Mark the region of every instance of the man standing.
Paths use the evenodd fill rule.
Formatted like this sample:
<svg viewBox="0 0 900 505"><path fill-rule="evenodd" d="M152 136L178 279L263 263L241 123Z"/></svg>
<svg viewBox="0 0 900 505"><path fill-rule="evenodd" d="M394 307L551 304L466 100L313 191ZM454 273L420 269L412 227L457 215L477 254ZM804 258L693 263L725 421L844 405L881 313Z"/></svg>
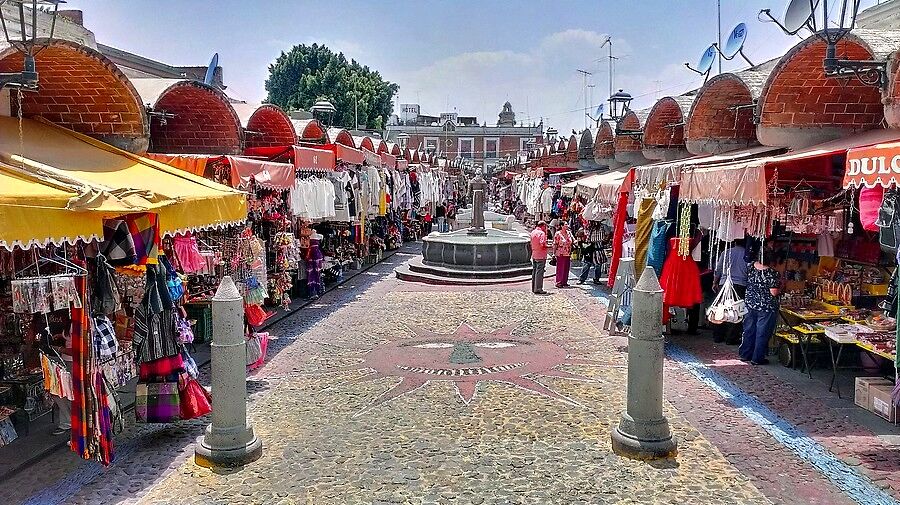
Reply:
<svg viewBox="0 0 900 505"><path fill-rule="evenodd" d="M543 285L544 275L548 252L547 237L547 225L545 221L539 221L536 227L531 233L532 265L533 265L532 278L532 293L541 295L547 294L543 289Z"/></svg>
<svg viewBox="0 0 900 505"><path fill-rule="evenodd" d="M743 240L739 239L731 243L729 247L719 256L716 263L713 289L718 292L724 280L725 273L725 262L728 261L728 270L736 293L742 300L745 296L748 271L748 264L745 260L746 251ZM738 323L722 323L714 326L714 342L725 342L732 345L741 343L742 324Z"/></svg>

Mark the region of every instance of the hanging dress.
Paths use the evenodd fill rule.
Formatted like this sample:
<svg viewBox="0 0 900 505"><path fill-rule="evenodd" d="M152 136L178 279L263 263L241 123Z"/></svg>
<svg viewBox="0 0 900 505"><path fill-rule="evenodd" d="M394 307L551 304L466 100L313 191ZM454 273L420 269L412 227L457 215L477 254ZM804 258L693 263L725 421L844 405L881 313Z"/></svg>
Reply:
<svg viewBox="0 0 900 505"><path fill-rule="evenodd" d="M670 240L670 248L662 270L660 283L664 291L663 299L664 307L664 321L668 321L668 307L691 307L702 302L702 291L700 281L700 272L696 263L690 255L683 257L678 254L679 240L690 240L686 239L674 238Z"/></svg>
<svg viewBox="0 0 900 505"><path fill-rule="evenodd" d="M321 274L324 262L324 257L319 246L319 239L310 239L310 244L306 264L308 290L310 296L319 296L324 294L324 287Z"/></svg>

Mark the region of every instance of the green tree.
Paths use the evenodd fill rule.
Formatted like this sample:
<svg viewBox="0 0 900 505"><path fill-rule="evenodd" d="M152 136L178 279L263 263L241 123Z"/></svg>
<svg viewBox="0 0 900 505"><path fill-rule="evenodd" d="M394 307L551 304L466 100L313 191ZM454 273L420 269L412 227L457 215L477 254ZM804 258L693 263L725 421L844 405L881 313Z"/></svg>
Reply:
<svg viewBox="0 0 900 505"><path fill-rule="evenodd" d="M342 53L335 53L323 45L296 45L289 52L282 52L275 62L269 66L269 76L265 84L268 95L267 102L275 104L285 109L309 109L317 100L326 99L336 107L333 124L348 128L354 128L354 112L358 115L359 124L369 128L382 128L393 111L392 100L399 88L397 84L384 80L379 73L353 60L348 61Z"/></svg>

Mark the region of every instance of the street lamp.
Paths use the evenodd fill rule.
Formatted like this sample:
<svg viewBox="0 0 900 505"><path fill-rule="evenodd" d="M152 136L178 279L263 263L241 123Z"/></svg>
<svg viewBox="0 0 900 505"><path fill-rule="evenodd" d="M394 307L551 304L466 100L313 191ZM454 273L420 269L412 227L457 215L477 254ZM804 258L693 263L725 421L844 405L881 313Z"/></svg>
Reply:
<svg viewBox="0 0 900 505"><path fill-rule="evenodd" d="M620 88L618 91L609 97L608 101L610 105L609 115L610 113L610 119L617 121L621 120L627 113L631 102L633 98L629 93L625 92Z"/></svg>
<svg viewBox="0 0 900 505"><path fill-rule="evenodd" d="M784 23L780 22L772 16L769 9L760 10L760 20L764 14L788 35L796 35L803 27L811 31L826 44L826 53L822 63L825 77L854 77L864 84L878 87L883 90L887 88L888 80L885 61L869 60L854 60L838 59L836 55L836 44L854 29L861 0L840 0L839 15L834 19L830 18L828 1L812 0L791 0L786 11ZM817 19L816 10L821 5L822 12L821 19ZM817 24L821 21L824 26L819 30Z"/></svg>
<svg viewBox="0 0 900 505"><path fill-rule="evenodd" d="M328 118L325 122L326 126L332 126L333 116L336 110L332 103L329 100L321 99L316 102L310 109L311 113L315 116L317 114L321 114Z"/></svg>
<svg viewBox="0 0 900 505"><path fill-rule="evenodd" d="M13 47L24 54L23 71L10 73L0 73L0 88L7 87L33 91L38 90L38 77L34 57L40 49L36 47L45 47L52 42L59 4L66 2L62 0L0 0L0 18L6 41ZM53 8L50 11L52 18L49 34L46 43L38 44L38 23L37 19L39 7ZM3 7L7 5L18 11L18 19L8 19ZM30 26L26 26L26 9L30 11ZM18 29L18 37L14 31ZM14 25L17 20L19 27ZM9 33L12 26L13 34Z"/></svg>
<svg viewBox="0 0 900 505"><path fill-rule="evenodd" d="M402 149L406 149L410 135L405 132L401 132L397 137L398 140Z"/></svg>

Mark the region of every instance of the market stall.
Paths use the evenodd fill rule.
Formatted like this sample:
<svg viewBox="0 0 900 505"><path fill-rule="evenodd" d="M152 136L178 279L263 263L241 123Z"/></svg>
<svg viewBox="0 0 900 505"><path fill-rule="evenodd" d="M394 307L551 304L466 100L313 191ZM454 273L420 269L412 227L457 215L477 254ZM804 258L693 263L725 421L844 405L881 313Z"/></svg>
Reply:
<svg viewBox="0 0 900 505"><path fill-rule="evenodd" d="M184 280L174 265L183 259L200 259L168 244L190 235L242 225L247 213L245 194L161 163L129 153L65 129L39 121L0 118L0 159L0 220L0 357L0 438L5 444L51 414L77 455L109 464L114 457L113 436L124 424L117 389L138 379L135 413L138 422L172 422L209 413L208 394L198 384L188 347L193 341L193 329L183 310L185 294Z"/></svg>

